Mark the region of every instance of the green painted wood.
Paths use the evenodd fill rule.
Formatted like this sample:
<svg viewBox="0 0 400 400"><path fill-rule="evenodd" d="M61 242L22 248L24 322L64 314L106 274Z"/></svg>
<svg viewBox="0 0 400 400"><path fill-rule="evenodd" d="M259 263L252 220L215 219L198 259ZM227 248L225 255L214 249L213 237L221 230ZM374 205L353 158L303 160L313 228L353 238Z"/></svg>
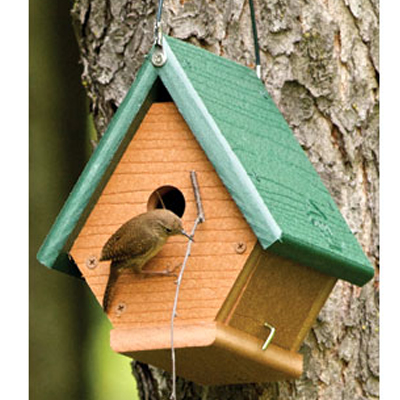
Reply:
<svg viewBox="0 0 400 400"><path fill-rule="evenodd" d="M374 270L341 214L332 198L261 81L257 77L253 70L181 41L168 37L167 42L185 76L181 82L188 80L249 177L276 222L282 231L282 236L270 249L280 254L297 260L327 273L360 285L373 278ZM234 199L240 198L243 189L240 180L223 181ZM238 205L262 244L263 238L255 227L253 217L243 205L244 197ZM219 161L211 160L218 171L230 166L218 165ZM221 157L221 164L226 163ZM201 138L196 135L203 146Z"/></svg>
<svg viewBox="0 0 400 400"><path fill-rule="evenodd" d="M374 270L340 213L332 198L295 138L291 130L254 71L204 50L172 38L166 37L165 48L168 59L162 68L152 67L150 55L144 63L136 79L68 199L38 254L39 261L51 268L61 268L57 260L68 251L108 179L155 97L156 81L160 78L241 211L264 248L310 266L330 275L361 285L373 277Z"/></svg>

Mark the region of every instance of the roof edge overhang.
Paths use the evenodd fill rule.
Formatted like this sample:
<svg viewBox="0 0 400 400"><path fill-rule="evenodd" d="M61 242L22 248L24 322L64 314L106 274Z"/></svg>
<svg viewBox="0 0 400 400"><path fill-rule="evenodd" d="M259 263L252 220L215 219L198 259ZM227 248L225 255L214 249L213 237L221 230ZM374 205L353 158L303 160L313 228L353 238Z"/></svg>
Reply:
<svg viewBox="0 0 400 400"><path fill-rule="evenodd" d="M284 233L280 241L272 245L269 250L276 254L304 264L330 276L347 281L358 286L362 286L373 278L375 271L369 260L365 257L365 263L356 262L336 253L327 253L325 249L321 249L313 245L312 253L308 244L290 236Z"/></svg>

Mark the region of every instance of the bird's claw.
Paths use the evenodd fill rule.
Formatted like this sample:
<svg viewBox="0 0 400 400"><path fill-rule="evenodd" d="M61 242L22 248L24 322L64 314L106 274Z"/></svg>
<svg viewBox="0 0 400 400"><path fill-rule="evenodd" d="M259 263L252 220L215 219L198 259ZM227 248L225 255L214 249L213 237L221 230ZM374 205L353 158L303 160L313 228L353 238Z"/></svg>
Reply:
<svg viewBox="0 0 400 400"><path fill-rule="evenodd" d="M169 276L173 276L178 277L178 273L174 272L180 267L181 267L182 263L178 264L174 267L172 268L174 269L170 269L168 266L165 271L166 271L166 275Z"/></svg>
<svg viewBox="0 0 400 400"><path fill-rule="evenodd" d="M165 270L161 271L142 271L142 273L152 275L156 275L173 276L178 277L178 274L174 272L175 270L181 266L181 264L179 264L174 267L175 268L170 269L170 267L167 267Z"/></svg>

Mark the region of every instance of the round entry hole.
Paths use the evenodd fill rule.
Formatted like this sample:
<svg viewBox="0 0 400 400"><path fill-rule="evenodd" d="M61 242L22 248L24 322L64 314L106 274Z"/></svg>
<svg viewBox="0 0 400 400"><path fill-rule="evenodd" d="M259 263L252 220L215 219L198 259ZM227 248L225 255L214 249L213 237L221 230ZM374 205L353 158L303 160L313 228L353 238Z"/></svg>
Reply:
<svg viewBox="0 0 400 400"><path fill-rule="evenodd" d="M150 196L148 202L147 207L148 211L156 209L161 209L165 208L173 212L180 217L182 217L184 213L185 209L185 198L180 190L172 186L162 186L154 191Z"/></svg>

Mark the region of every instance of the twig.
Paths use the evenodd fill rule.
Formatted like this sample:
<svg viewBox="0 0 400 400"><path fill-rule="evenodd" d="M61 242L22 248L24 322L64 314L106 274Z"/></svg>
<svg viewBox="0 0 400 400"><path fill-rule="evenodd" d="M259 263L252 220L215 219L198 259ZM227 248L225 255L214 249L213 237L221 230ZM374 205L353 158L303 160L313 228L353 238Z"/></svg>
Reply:
<svg viewBox="0 0 400 400"><path fill-rule="evenodd" d="M191 252L192 240L189 240L187 247L186 252L179 275L175 285L177 285L176 290L173 308L171 318L171 347L172 369L172 391L170 399L172 400L176 400L176 363L174 343L174 320L176 316L176 313L179 295L180 287L184 271L186 267L187 262ZM193 238L198 225L200 223L204 222L205 218L203 210L201 201L199 188L195 171L191 171L191 179L195 196L198 213L198 215L194 223L190 236Z"/></svg>
<svg viewBox="0 0 400 400"><path fill-rule="evenodd" d="M198 217L201 223L205 221L205 218L201 200L199 187L197 179L197 176L195 171L191 171L190 176L191 176L191 180L195 196L196 204L198 212Z"/></svg>
<svg viewBox="0 0 400 400"><path fill-rule="evenodd" d="M157 189L156 192L156 193L161 204L164 210L166 209L164 202L159 192L158 191Z"/></svg>

